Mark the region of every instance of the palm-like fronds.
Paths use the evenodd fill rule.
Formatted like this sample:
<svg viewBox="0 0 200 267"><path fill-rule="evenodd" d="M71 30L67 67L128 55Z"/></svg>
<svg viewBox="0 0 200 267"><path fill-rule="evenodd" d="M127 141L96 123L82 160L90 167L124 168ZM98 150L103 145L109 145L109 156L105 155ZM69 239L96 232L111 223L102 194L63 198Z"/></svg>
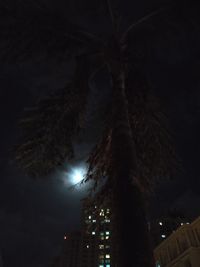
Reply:
<svg viewBox="0 0 200 267"><path fill-rule="evenodd" d="M24 119L22 119L20 125L23 131L22 144L16 147L16 158L20 166L31 176L42 176L47 174L60 165L67 159L71 159L73 156L73 142L75 137L79 132L82 125L87 97L89 89L88 86L88 82L89 70L86 62L84 60L81 64L79 63L73 79L66 87L47 97L39 102L36 108L30 109L27 113Z"/></svg>
<svg viewBox="0 0 200 267"><path fill-rule="evenodd" d="M151 192L158 180L172 176L177 171L178 165L178 159L174 147L173 142L167 121L158 99L153 94L149 89L149 86L146 80L137 72L133 73L131 70L126 80L126 91L129 109L129 118L131 126L132 134L135 145L138 169L137 173L137 177L133 177L134 180L139 186L142 191L147 194ZM115 165L113 165L113 157L111 145L112 141L112 111L110 110L110 117L107 119L104 133L98 143L94 148L88 160L89 167L87 176L85 181L92 180L94 181L94 189L97 188L103 177L107 180L102 188L99 192L98 197L100 201L111 194L113 173L115 172Z"/></svg>
<svg viewBox="0 0 200 267"><path fill-rule="evenodd" d="M198 2L192 0L190 1L187 0L183 1L173 1L169 4L156 10L140 19L132 24L122 35L121 41L127 45L127 52L129 56L139 52L145 54L150 48L156 44L159 44L159 41L166 37L166 39L174 41L181 37L181 41L185 41L186 37L189 40L194 33L197 34L199 33L200 22L199 15L200 7Z"/></svg>
<svg viewBox="0 0 200 267"><path fill-rule="evenodd" d="M84 64L80 64L78 71L74 76L74 80L63 89L59 91L55 94L39 102L38 107L28 112L27 116L21 123L24 129L25 135L24 134L25 142L17 148L17 159L26 170L33 175L40 174L45 174L58 165L63 163L64 159L73 157L73 137L78 132L80 119L86 100L88 87L89 73ZM34 2L24 2L14 6L7 1L6 5L1 3L0 10L4 18L0 23L1 35L0 40L9 45L7 48L7 52L13 55L31 55L35 53L52 52L58 52L63 56L67 51L68 55L74 51L82 51L83 47L92 48L88 54L99 52L99 45L101 42L93 36L81 30L78 26L74 25L63 19L44 7L32 4ZM130 80L127 76L126 92L129 104L129 113L132 130L137 152L138 162L140 169L140 182L142 187L149 188L154 178L167 174L173 157L174 157L170 144L171 141L167 132L163 126L163 116L153 98L150 98L145 88L144 84L137 84L137 79ZM95 148L88 161L89 165L89 169L87 179L95 179L97 185L100 178L109 176L112 172L112 153L111 149L112 131L112 124L107 123L106 129L102 138ZM93 65L98 68L102 63L109 60L110 52L115 53L116 51L112 51L104 47L100 56L92 58L94 63L98 57L98 63ZM124 55L128 57L130 52L132 43L131 34L134 27L130 27L125 33L121 41L130 43ZM153 12L148 16L141 19L132 26L139 25L155 15L159 17L159 12ZM111 18L114 25L115 20L109 0L107 1ZM134 58L130 57L127 63L128 70L130 62L128 62ZM138 85L140 89L134 90ZM161 12L163 16L163 8Z"/></svg>
<svg viewBox="0 0 200 267"><path fill-rule="evenodd" d="M140 76L138 72L132 73L132 71L127 79L127 97L129 101L129 114L133 137L135 144L137 157L138 171L138 183L142 191L151 191L157 181L165 177L173 176L178 166L178 159L174 147L171 133L169 131L169 126L159 100L153 94L149 89L149 85L145 78Z"/></svg>
<svg viewBox="0 0 200 267"><path fill-rule="evenodd" d="M106 179L111 172L112 165L111 160L112 162L111 146L112 132L112 128L107 126L100 140L93 149L93 150L89 157L87 162L89 166L87 175L85 180L86 182L89 180L94 180L95 182L94 186L94 190L96 189L99 183L103 178Z"/></svg>
<svg viewBox="0 0 200 267"><path fill-rule="evenodd" d="M98 188L99 182L101 187L98 192L96 201L103 202L108 199L112 202L115 219L116 249L120 251L117 258L117 266L154 266L153 259L148 247L148 233L143 202L144 193L150 191L158 178L169 176L173 168L175 156L170 136L165 125L165 118L157 101L150 93L145 77L140 76L139 68L141 61L134 62L137 57L137 45L141 46L144 34L131 36L132 26L123 36L116 25L115 18L108 0L108 5L113 26L112 38L103 44L101 52L96 46L98 42L90 35L84 33L65 22L43 10L39 13L25 11L23 16L20 10L16 12L7 28L1 25L2 31L2 39L6 44L10 44L8 52L16 48L16 54L22 54L28 51L29 55L35 53L51 52L57 50L63 55L66 51L70 54L75 49L76 53L85 52L92 62L92 71L101 67L102 63L107 65L112 82L113 95L112 103L109 107L108 114L103 133L98 143L94 148L88 159L89 168L85 181L94 180L94 190ZM68 159L69 161L73 156L73 140L79 131L81 120L87 99L89 81L91 77L91 73L87 67L87 61L81 60L73 79L65 88L39 102L37 108L31 111L21 124L24 130L23 143L17 147L17 160L27 173L33 176L45 175ZM134 25L139 25L157 13L152 14L140 20ZM125 212L126 206L130 210L134 207L134 214ZM133 245L135 249L134 261L132 255L132 248L129 244ZM88 51L86 47L87 43L92 50ZM102 186L102 178L106 179ZM127 236L128 227L130 231Z"/></svg>
<svg viewBox="0 0 200 267"><path fill-rule="evenodd" d="M111 201L112 197L112 186L113 170L116 166L112 164L112 151L111 147L112 135L112 127L109 126L111 125L110 116L107 122L107 126L104 131L99 141L95 146L92 151L87 161L88 167L88 171L86 177L83 182L93 181L94 184L90 191L91 196L89 196L93 198L95 191L95 201L100 205L104 205L107 201Z"/></svg>

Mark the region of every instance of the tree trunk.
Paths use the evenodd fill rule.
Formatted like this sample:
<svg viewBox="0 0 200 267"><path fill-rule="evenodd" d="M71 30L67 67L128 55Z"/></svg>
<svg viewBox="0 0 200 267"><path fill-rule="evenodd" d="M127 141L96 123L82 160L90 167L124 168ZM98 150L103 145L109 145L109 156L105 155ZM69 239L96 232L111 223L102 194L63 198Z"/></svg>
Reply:
<svg viewBox="0 0 200 267"><path fill-rule="evenodd" d="M142 195L134 177L137 177L137 169L136 152L129 121L128 109L128 105L125 93L125 79L124 74L121 70L118 75L112 73L113 99L113 123L112 146L114 166L115 169L113 175L113 197L114 229L114 241L116 245L115 255L113 255L115 259L115 265L112 267L155 267L153 260L153 255L150 247L148 230L148 226L145 215L145 210Z"/></svg>

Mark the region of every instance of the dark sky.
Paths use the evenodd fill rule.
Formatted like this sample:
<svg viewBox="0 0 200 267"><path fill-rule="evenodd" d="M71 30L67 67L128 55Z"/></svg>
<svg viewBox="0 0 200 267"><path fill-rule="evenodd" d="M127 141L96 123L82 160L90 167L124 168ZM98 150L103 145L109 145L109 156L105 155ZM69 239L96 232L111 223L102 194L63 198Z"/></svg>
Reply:
<svg viewBox="0 0 200 267"><path fill-rule="evenodd" d="M45 92L63 86L70 66L65 63L55 63L53 60L47 63L45 61L16 64L0 65L0 98L1 102L0 109L1 122L0 143L1 150L0 155L0 246L6 267L16 266L23 267L42 267L46 265L53 255L58 253L62 243L63 233L79 227L80 200L84 195L86 190L80 189L71 192L62 180L61 174L55 174L47 180L32 180L17 169L10 155L10 151L15 143L18 132L16 123L24 108L32 104ZM176 206L195 217L200 214L199 202L200 204L200 178L199 164L200 146L200 82L199 74L200 64L200 35L199 26L194 29L188 29L181 27L172 34L163 34L157 40L150 43L145 69L147 75L168 114L178 153L183 163L184 172L176 177L172 182L163 182L156 190L151 209L154 217L169 206ZM97 25L99 33L105 31L106 19L100 26L98 17L102 7L95 9L97 2L93 1L93 5L83 5L83 1L78 0L74 2L56 1L56 5L52 3L52 8L56 7L59 12L67 14L77 22L84 22L89 29L91 21L95 21L90 29L93 30ZM120 3L120 9L126 17L125 23L134 20L159 6L167 1L140 1L133 5L132 1L127 0ZM78 146L79 153L83 155L88 148L88 141ZM103 101L106 94L104 89L103 93L91 97L91 99L98 97L99 101ZM97 124L90 127L88 135L92 138L92 134L96 132ZM98 81L98 86L102 85Z"/></svg>

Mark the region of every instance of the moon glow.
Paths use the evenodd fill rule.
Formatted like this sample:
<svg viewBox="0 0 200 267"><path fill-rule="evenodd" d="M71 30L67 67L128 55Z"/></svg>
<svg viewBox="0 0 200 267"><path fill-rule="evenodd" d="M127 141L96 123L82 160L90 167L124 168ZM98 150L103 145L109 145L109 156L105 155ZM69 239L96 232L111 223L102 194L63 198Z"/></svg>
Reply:
<svg viewBox="0 0 200 267"><path fill-rule="evenodd" d="M69 180L72 185L75 185L79 183L84 179L86 172L86 168L85 168L81 166L82 167L75 167L71 168L71 169L69 173Z"/></svg>

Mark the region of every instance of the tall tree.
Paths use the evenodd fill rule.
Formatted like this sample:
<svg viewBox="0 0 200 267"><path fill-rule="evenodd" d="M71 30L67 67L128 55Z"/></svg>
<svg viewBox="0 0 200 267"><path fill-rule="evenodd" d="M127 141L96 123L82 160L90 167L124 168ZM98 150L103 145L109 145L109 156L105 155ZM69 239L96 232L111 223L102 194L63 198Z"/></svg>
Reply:
<svg viewBox="0 0 200 267"><path fill-rule="evenodd" d="M161 177L169 176L175 159L175 155L159 101L152 95L150 86L143 72L143 62L138 52L144 44L144 38L150 38L148 34L142 35L147 28L154 38L163 28L172 24L177 28L177 19L162 22L162 17L166 9L161 9L146 16L134 23L126 31L121 31L110 1L107 1L107 6L110 16L113 30L109 39L102 39L69 22L66 18L62 18L36 1L18 1L15 6L9 0L1 6L0 12L3 17L0 24L1 35L0 39L6 61L30 59L35 56L60 57L66 60L73 58L76 64L74 73L65 87L39 101L35 108L27 110L25 116L20 123L23 130L22 142L16 148L16 160L30 176L45 176L67 160L71 160L74 156L73 145L74 140L78 135L83 124L87 101L90 90L90 81L96 79L96 74L102 68L109 73L112 92L111 104L107 108L107 115L104 122L104 128L101 136L88 158L88 172L85 181L94 180L94 188L104 178L105 182L98 193L97 198L100 202L105 200L108 196L111 201L114 217L114 230L115 246L113 254L115 267L153 267L154 263L152 251L149 244L148 229L145 210L145 194L152 189L152 185ZM160 19L164 26L155 27L156 22ZM178 21L182 23L181 16Z"/></svg>

